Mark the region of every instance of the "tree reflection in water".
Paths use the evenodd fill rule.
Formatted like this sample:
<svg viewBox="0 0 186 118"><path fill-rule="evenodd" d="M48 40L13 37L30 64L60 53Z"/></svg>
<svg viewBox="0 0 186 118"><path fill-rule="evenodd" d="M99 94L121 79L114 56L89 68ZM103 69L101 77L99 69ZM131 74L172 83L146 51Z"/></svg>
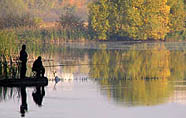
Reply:
<svg viewBox="0 0 186 118"><path fill-rule="evenodd" d="M87 64L91 62L89 66L72 66L74 67L65 66L62 68L57 66L55 69L61 71L62 70L67 73L90 73L91 78L98 78L98 82L101 87L102 92L115 101L119 103L123 103L131 106L142 105L155 105L165 103L167 98L173 95L175 90L174 83L168 81L175 80L183 80L186 74L186 54L185 49L181 49L177 50L176 49L172 50L163 43L153 44L149 50L149 44L134 44L133 46L119 45L128 48L112 49L108 49L106 44L99 46L104 48L102 49L93 49L86 50L82 48L63 48L66 46L58 46L61 48L52 49L50 45L46 48L49 49L44 51L45 48L41 48L37 47L33 51L32 56L41 55L47 59L55 58L55 62L48 61L46 65L64 64L68 65L73 64ZM32 95L33 99L38 106L42 106L42 102L45 95L44 89L42 87L38 88L36 86L36 91ZM14 90L4 88L0 88L0 101L8 99L13 96L10 92ZM51 75L53 76L50 72L55 68L46 68L48 69L46 73L49 73L47 76ZM142 45L143 49L139 49ZM32 72L30 71L28 66L28 72ZM34 51L42 49L41 51Z"/></svg>
<svg viewBox="0 0 186 118"><path fill-rule="evenodd" d="M120 103L124 103L131 106L142 105L155 105L160 104L166 102L166 99L172 95L174 91L173 83L169 83L170 80L183 79L185 74L186 68L184 65L186 64L185 57L186 52L182 51L176 51L168 50L164 44L159 43L155 45L150 49L144 48L148 45L143 43L144 49L142 50L138 50L138 45L135 45L128 50L107 50L107 46L101 46L105 48L100 51L95 52L93 55L92 62L90 62L94 65L90 68L91 78L99 78L98 80L104 93L105 93L109 99L110 97ZM101 63L103 65L96 66Z"/></svg>

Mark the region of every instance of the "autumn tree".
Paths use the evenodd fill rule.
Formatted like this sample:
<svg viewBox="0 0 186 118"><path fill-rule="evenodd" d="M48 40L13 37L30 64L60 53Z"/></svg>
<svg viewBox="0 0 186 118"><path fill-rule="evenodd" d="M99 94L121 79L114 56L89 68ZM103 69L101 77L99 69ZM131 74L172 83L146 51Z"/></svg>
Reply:
<svg viewBox="0 0 186 118"><path fill-rule="evenodd" d="M109 19L108 19L110 14L109 9L109 1L107 0L100 0L96 2L91 4L89 7L90 7L89 14L89 23L90 29L92 32L93 33L97 35L93 36L94 38L103 39L101 40L106 40L107 38L107 32L108 32L110 27L109 23Z"/></svg>
<svg viewBox="0 0 186 118"><path fill-rule="evenodd" d="M94 2L89 6L89 26L92 31L96 37L96 38L101 39L108 39L109 37L118 36L131 38L137 40L144 40L151 39L160 40L158 39L164 40L166 35L170 32L174 32L180 30L184 28L184 19L185 17L184 4L183 0L175 0L177 1L169 0L124 0L115 0L111 1L107 0L102 0Z"/></svg>
<svg viewBox="0 0 186 118"><path fill-rule="evenodd" d="M184 7L184 1L182 0L168 0L168 4L170 7L170 16L169 14L170 20L170 28L171 32L180 31L184 30L185 24L185 19L186 17Z"/></svg>

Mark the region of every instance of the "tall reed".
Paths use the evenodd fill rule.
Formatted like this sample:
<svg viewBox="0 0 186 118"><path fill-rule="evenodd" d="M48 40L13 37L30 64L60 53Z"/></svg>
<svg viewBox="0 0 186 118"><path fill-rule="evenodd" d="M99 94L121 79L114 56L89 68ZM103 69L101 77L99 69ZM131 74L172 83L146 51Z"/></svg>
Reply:
<svg viewBox="0 0 186 118"><path fill-rule="evenodd" d="M20 28L16 30L18 38L23 41L26 42L34 42L32 41L39 43L37 42L44 43L58 42L71 41L76 41L87 39L87 31L84 29L66 29L55 27L57 28L50 28L42 29L33 27L31 28Z"/></svg>
<svg viewBox="0 0 186 118"><path fill-rule="evenodd" d="M18 38L15 32L13 31L5 30L1 30L0 33L0 76L2 76L6 78L8 78L9 73L11 72L10 70L10 66L9 66L10 64L8 60L9 58L10 60L10 55L14 55L12 56L16 55L18 49L17 46L16 40L18 40Z"/></svg>

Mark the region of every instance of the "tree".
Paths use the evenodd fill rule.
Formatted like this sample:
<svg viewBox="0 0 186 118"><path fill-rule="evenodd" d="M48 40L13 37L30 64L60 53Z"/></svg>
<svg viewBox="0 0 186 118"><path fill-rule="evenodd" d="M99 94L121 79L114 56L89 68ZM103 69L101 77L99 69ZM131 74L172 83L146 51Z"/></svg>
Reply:
<svg viewBox="0 0 186 118"><path fill-rule="evenodd" d="M144 40L151 39L160 40L158 39L164 40L166 35L170 32L173 32L183 30L185 25L185 20L184 1L182 0L155 0L114 0L111 1L107 0L101 0L99 1L93 2L89 7L89 25L91 32L92 33L99 39L107 39L110 37L117 36L126 37L138 40Z"/></svg>
<svg viewBox="0 0 186 118"><path fill-rule="evenodd" d="M109 11L109 1L107 0L100 0L93 3L89 6L89 22L90 30L95 34L97 35L93 37L97 39L106 40L107 38L107 32L108 32L110 27L109 23L109 19L108 18L110 14L108 11Z"/></svg>
<svg viewBox="0 0 186 118"><path fill-rule="evenodd" d="M170 28L171 32L181 31L184 30L185 24L185 19L186 17L184 7L184 1L182 0L168 0L168 4L170 7L170 16L169 14L170 22Z"/></svg>
<svg viewBox="0 0 186 118"><path fill-rule="evenodd" d="M169 32L169 16L170 8L167 4L167 0L155 0L157 1L151 0L146 1L148 2L144 2L145 9L143 11L142 9L143 22L144 24L142 30L144 33L142 37L142 39L161 39L163 40L168 32Z"/></svg>
<svg viewBox="0 0 186 118"><path fill-rule="evenodd" d="M108 38L113 38L118 39L120 37L125 37L127 36L125 31L123 29L124 24L123 22L125 17L126 11L124 7L125 1L123 0L113 0L113 1L109 3L109 13L110 11L109 18L109 23L110 27L109 31L108 35L109 34Z"/></svg>
<svg viewBox="0 0 186 118"><path fill-rule="evenodd" d="M170 8L167 4L167 0L155 0L157 1L151 0L127 0L124 5L125 11L126 9L123 25L124 23L124 27L123 30L128 33L129 38L145 40L150 39L164 39L164 38L169 31L169 25L168 27L169 21L169 14Z"/></svg>
<svg viewBox="0 0 186 118"><path fill-rule="evenodd" d="M61 26L65 29L72 29L76 28L79 29L83 29L84 26L83 25L84 22L79 16L75 15L75 8L73 7L66 7L68 8L64 8L63 13L61 14L59 22Z"/></svg>

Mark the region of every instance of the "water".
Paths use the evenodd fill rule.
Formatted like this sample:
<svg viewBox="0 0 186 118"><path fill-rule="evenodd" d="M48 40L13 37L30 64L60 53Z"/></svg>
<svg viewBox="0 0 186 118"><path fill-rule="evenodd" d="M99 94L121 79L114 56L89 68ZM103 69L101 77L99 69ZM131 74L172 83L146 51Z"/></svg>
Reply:
<svg viewBox="0 0 186 118"><path fill-rule="evenodd" d="M28 110L25 114L25 117L30 118L42 118L40 117L49 118L98 118L121 118L125 117L130 118L173 118L177 117L181 118L185 117L186 108L186 81L185 77L186 71L186 54L185 50L186 44L185 42L173 42L163 43L159 42L155 43L145 43L139 42L135 43L127 42L110 42L104 43L66 43L62 45L55 46L53 49L47 50L49 46L43 46L41 51L37 54L33 52L29 52L29 60L27 76L31 76L31 66L33 61L38 55L42 55L43 59L48 61L44 61L44 65L46 66L46 75L49 79L49 85L43 89L46 91L42 100L42 105L40 106L35 103L32 95L36 88L26 88L27 98ZM21 117L20 109L21 103L22 105L20 88L0 88L0 116L10 118ZM58 76L61 80L56 84L54 80L54 76ZM33 58L30 57L34 54Z"/></svg>

